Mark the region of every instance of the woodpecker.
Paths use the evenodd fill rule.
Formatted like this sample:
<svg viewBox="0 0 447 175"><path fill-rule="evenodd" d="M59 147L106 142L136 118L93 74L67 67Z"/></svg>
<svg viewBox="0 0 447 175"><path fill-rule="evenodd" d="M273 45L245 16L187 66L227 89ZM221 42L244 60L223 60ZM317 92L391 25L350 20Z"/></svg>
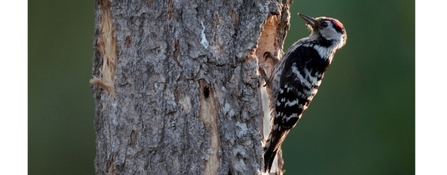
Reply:
<svg viewBox="0 0 447 175"><path fill-rule="evenodd" d="M266 79L266 84L269 88L270 110L271 114L270 119L272 124L270 132L264 147L264 168L265 172L269 172L277 152L290 130L296 125L316 94L327 68L331 63L335 52L346 44L347 34L343 25L338 19L327 17L319 17L315 18L302 14L298 13L299 16L306 21L306 25L310 29L311 33L308 37L303 38L294 43L287 51L282 58L276 65L270 77ZM275 59L271 53L267 52L263 55Z"/></svg>

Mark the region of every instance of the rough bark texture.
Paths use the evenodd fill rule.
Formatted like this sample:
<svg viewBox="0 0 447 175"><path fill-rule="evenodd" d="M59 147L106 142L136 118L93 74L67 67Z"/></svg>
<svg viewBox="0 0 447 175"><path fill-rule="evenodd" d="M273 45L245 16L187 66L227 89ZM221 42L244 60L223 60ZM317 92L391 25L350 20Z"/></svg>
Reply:
<svg viewBox="0 0 447 175"><path fill-rule="evenodd" d="M288 25L290 2L261 0L257 1L199 1L191 0L177 1L173 0L159 1L121 1L97 0L95 6L96 23L95 28L92 87L96 106L95 126L97 151L95 161L96 174L258 174L262 167L263 113L261 102L261 92L262 82L258 74L258 63L268 67L269 63L264 62L262 55L266 50L281 55L283 42ZM270 26L263 30L265 24Z"/></svg>

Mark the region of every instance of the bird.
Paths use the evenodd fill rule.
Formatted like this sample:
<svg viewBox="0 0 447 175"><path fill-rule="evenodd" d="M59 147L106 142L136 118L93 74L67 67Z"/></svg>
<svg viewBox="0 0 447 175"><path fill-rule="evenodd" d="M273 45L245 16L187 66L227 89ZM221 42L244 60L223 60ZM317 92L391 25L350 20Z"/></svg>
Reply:
<svg viewBox="0 0 447 175"><path fill-rule="evenodd" d="M267 52L263 55L278 61L270 77L265 77L266 85L269 89L271 129L264 145L264 171L268 172L272 169L272 164L278 150L281 146L291 129L295 127L298 122L316 94L326 71L333 59L335 52L346 44L347 38L346 30L343 24L338 20L334 18L324 16L315 18L301 13L297 14L306 22L306 26L310 29L310 35L295 42L285 53L283 57L279 60L273 56L272 52Z"/></svg>

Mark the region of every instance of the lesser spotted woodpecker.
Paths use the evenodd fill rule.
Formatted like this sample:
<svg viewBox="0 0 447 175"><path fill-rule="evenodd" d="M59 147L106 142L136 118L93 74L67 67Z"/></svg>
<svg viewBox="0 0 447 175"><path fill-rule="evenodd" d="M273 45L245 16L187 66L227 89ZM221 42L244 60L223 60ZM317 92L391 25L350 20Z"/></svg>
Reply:
<svg viewBox="0 0 447 175"><path fill-rule="evenodd" d="M292 45L277 64L270 77L266 81L269 88L270 108L271 114L270 118L271 122L271 130L264 147L264 171L269 172L278 149L291 129L296 125L316 94L327 68L331 63L334 55L336 51L345 45L347 38L347 33L342 23L336 19L328 17L319 17L315 18L299 13L297 14L306 21L307 25L311 32L309 36L299 40ZM272 56L270 52L265 54Z"/></svg>

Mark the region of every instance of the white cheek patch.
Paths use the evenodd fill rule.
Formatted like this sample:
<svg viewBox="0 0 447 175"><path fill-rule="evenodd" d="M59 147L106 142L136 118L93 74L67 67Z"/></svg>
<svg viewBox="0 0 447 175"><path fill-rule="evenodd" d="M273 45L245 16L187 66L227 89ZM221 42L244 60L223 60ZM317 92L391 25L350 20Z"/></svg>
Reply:
<svg viewBox="0 0 447 175"><path fill-rule="evenodd" d="M325 38L330 40L334 40L340 38L341 33L340 35L336 30L335 30L331 23L330 24L329 22L328 27L325 28L320 30L321 35Z"/></svg>

